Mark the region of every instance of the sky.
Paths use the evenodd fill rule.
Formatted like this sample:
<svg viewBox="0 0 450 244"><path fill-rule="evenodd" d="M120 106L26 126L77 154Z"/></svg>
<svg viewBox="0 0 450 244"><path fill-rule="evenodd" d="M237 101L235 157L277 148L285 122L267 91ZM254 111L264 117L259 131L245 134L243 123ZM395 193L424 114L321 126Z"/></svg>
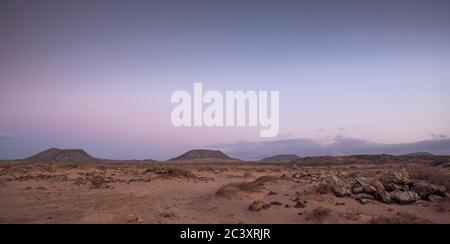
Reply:
<svg viewBox="0 0 450 244"><path fill-rule="evenodd" d="M450 133L450 2L445 0L373 1L157 1L46 1L5 0L0 2L0 159L24 158L48 148L82 148L96 157L120 159L168 159L192 148L235 148L243 143L252 144L305 140L320 144L341 143L343 138L387 145L408 144L425 141L442 141L446 150ZM174 105L170 103L171 94L178 89L193 92L194 82L203 82L203 90L276 90L280 92L280 132L278 138L259 138L259 128L250 127L236 128L176 128L171 124L170 115ZM293 151L306 154L302 144L295 144ZM355 152L351 143L339 152ZM319 150L325 155L335 150ZM360 152L373 152L363 148Z"/></svg>

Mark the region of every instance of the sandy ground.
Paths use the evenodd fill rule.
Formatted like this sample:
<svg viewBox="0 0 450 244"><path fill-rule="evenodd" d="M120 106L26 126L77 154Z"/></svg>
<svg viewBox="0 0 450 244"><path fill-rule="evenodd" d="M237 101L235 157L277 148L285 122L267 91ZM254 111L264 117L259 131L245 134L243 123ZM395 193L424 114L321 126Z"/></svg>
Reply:
<svg viewBox="0 0 450 244"><path fill-rule="evenodd" d="M300 167L287 164L225 163L186 163L181 162L174 164L163 163L141 164L128 163L77 165L49 164L0 163L0 223L229 223L233 224L270 223L286 223L290 224L313 223L367 223L371 222L450 223L450 205L447 197L435 202L422 200L407 205L385 204L375 200L363 205L351 197L336 197L333 193L323 194L317 193L317 187L321 180L321 175L331 172L341 175L358 175L371 178L411 166L392 164L379 166L373 165L319 166ZM258 211L250 211L249 206L257 199L271 206ZM243 188L222 188L230 184L237 184L258 181L257 187ZM302 177L292 177L297 172L308 172ZM171 172L167 169L176 169Z"/></svg>

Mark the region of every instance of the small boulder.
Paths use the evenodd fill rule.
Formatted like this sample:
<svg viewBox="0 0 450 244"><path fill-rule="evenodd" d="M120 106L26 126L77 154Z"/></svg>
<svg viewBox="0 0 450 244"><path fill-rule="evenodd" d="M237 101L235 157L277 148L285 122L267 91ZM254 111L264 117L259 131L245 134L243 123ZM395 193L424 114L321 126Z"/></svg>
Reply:
<svg viewBox="0 0 450 244"><path fill-rule="evenodd" d="M372 202L372 200L366 199L362 198L364 199L357 200L363 205L365 205L371 202Z"/></svg>
<svg viewBox="0 0 450 244"><path fill-rule="evenodd" d="M270 208L270 204L265 203L259 200L254 201L251 205L250 203L249 210L255 212L261 211L261 210Z"/></svg>
<svg viewBox="0 0 450 244"><path fill-rule="evenodd" d="M409 189L408 185L403 185L397 184L393 182L385 182L384 185L385 189L389 192L398 191L409 191Z"/></svg>
<svg viewBox="0 0 450 244"><path fill-rule="evenodd" d="M355 188L359 187L358 186L363 188L363 192L366 193L371 194L375 193L376 189L372 186L366 178L362 177L357 177L356 180Z"/></svg>
<svg viewBox="0 0 450 244"><path fill-rule="evenodd" d="M387 204L391 203L391 197L389 193L385 190L384 186L380 181L376 180L374 180L373 182L372 180L371 186L375 188L374 196L377 200Z"/></svg>
<svg viewBox="0 0 450 244"><path fill-rule="evenodd" d="M402 205L411 204L419 200L420 200L420 196L416 193L411 191L395 191L390 194L392 200L397 203Z"/></svg>
<svg viewBox="0 0 450 244"><path fill-rule="evenodd" d="M364 188L360 186L356 186L352 188L352 192L356 194L361 193L365 192L364 191Z"/></svg>
<svg viewBox="0 0 450 244"><path fill-rule="evenodd" d="M335 195L335 196L340 197L346 197L351 195L351 191L342 185L338 185L334 187L333 186L333 191Z"/></svg>
<svg viewBox="0 0 450 244"><path fill-rule="evenodd" d="M339 178L332 174L323 178L322 182L318 186L317 190L320 194L324 194L332 192L338 197L342 197L349 196L351 195L351 191L349 190Z"/></svg>
<svg viewBox="0 0 450 244"><path fill-rule="evenodd" d="M318 193L322 194L326 194L332 192L335 187L341 184L340 180L334 175L329 175L325 177L324 177L322 181L319 185L317 189Z"/></svg>
<svg viewBox="0 0 450 244"><path fill-rule="evenodd" d="M367 199L370 200L375 200L375 197L372 195L364 193L359 193L361 194L356 194L352 196L355 200Z"/></svg>
<svg viewBox="0 0 450 244"><path fill-rule="evenodd" d="M144 220L142 218L138 217L133 217L135 218L130 218L128 221L129 223L140 224L144 223Z"/></svg>
<svg viewBox="0 0 450 244"><path fill-rule="evenodd" d="M404 185L408 183L409 181L409 176L408 172L404 169L402 169L396 172L390 172L387 176L383 177L382 176L381 182L385 185L391 184Z"/></svg>
<svg viewBox="0 0 450 244"><path fill-rule="evenodd" d="M444 199L442 197L435 195L429 195L428 198L429 201L434 202L440 202Z"/></svg>

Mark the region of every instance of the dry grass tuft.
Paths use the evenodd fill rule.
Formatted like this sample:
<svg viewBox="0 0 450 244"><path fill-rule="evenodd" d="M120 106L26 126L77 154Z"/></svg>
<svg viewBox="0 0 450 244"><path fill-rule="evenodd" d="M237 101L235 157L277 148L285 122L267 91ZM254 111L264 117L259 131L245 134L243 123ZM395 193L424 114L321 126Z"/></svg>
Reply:
<svg viewBox="0 0 450 244"><path fill-rule="evenodd" d="M262 176L252 182L233 183L222 186L216 193L216 195L227 198L234 198L239 197L244 193L257 193L262 191L264 187L264 185L269 183L274 182L281 180L285 180L284 179L276 176Z"/></svg>
<svg viewBox="0 0 450 244"><path fill-rule="evenodd" d="M222 186L216 193L216 195L221 197L228 198L234 198L239 196L243 193L245 194L262 192L261 191L263 186L253 183L255 182L243 182L239 183L233 183Z"/></svg>
<svg viewBox="0 0 450 244"><path fill-rule="evenodd" d="M324 220L324 218L325 218L331 214L332 210L327 208L322 207L318 207L308 214L306 219L309 220L313 220L318 221L320 222Z"/></svg>
<svg viewBox="0 0 450 244"><path fill-rule="evenodd" d="M179 168L169 168L167 171L167 175L172 177L183 178L195 178L195 177L191 172L191 171Z"/></svg>

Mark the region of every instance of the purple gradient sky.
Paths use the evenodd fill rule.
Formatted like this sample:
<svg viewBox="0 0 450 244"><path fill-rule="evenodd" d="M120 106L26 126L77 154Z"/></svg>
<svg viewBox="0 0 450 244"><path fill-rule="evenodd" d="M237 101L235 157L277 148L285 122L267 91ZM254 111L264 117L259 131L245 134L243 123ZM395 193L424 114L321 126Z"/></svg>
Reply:
<svg viewBox="0 0 450 244"><path fill-rule="evenodd" d="M338 135L385 143L399 143L430 139L432 135L450 135L450 1L191 1L0 1L0 158L21 158L50 147L83 148L95 156L106 158L143 158L167 159L191 148L242 141L260 141L258 128L174 128L170 122L170 95L179 88L192 91L194 82L203 82L204 90L279 90L281 98L280 138L307 138L325 140Z"/></svg>

